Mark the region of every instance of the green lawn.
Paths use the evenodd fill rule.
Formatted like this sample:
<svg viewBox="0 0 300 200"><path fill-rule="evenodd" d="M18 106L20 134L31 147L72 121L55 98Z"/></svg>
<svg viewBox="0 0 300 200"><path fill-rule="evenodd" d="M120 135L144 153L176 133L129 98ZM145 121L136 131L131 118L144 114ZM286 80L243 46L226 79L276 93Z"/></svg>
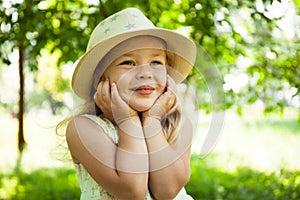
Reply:
<svg viewBox="0 0 300 200"><path fill-rule="evenodd" d="M197 137L193 144L193 154L191 163L192 173L190 181L186 187L187 191L196 199L226 200L230 199L234 200L269 199L296 200L300 199L300 161L299 157L300 147L300 126L297 122L297 110L288 110L282 118L276 115L265 118L256 110L248 109L242 118L231 112L227 112L225 121L219 139L209 154L200 154L201 147L211 122L210 116L200 115L200 123ZM63 156L66 150L59 147L54 131L54 126L60 119L56 117L44 115L40 113L26 115L26 139L28 143L28 147L17 166L18 153L16 147L16 133L17 121L4 113L0 114L0 199L79 199L79 190L75 173L71 163Z"/></svg>

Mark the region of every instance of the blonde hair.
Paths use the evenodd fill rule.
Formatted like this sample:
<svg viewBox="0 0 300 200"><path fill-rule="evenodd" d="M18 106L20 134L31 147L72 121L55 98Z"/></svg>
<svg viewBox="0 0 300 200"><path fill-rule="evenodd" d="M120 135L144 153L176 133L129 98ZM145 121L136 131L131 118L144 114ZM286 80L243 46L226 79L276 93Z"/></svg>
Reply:
<svg viewBox="0 0 300 200"><path fill-rule="evenodd" d="M102 77L103 71L111 60L110 56L111 57L115 58L115 56L112 56L113 49L109 51L99 63L94 72L93 77L93 81L92 83L89 97L83 105L81 111L73 116L78 116L84 114L95 114L98 116L103 113L99 107L95 103L93 98L96 91L97 86ZM177 95L176 100L172 108L162 117L161 124L163 128L166 140L169 144L173 142L176 138L181 125L181 121L182 115L181 109L179 105ZM179 60L175 60L175 54L167 51L167 45L165 41L161 39L154 36L150 36L160 40L162 44L165 48L166 56L167 63L172 65ZM58 133L60 128L67 125L67 123L74 117L70 117L58 124L56 131ZM172 70L167 72L173 74L171 75L175 75L174 70Z"/></svg>
<svg viewBox="0 0 300 200"><path fill-rule="evenodd" d="M171 109L170 108L169 112L164 115L161 120L161 124L163 128L164 134L166 139L169 144L173 142L176 138L178 134L181 124L182 114L180 106L178 102L178 98L176 96L176 100L175 103ZM81 107L80 111L60 122L56 127L56 133L61 136L65 133L67 124L75 117L78 116L85 114L95 114L98 116L102 114L104 114L103 113L100 108L96 105L93 99L93 95L90 95L90 97ZM94 88L91 90L95 92Z"/></svg>
<svg viewBox="0 0 300 200"><path fill-rule="evenodd" d="M162 126L164 131L165 137L167 141L169 144L173 142L176 138L178 134L179 130L181 126L181 122L182 116L181 110L179 107L179 105L176 99L176 102L172 109L162 118L161 123Z"/></svg>
<svg viewBox="0 0 300 200"><path fill-rule="evenodd" d="M164 115L161 120L161 124L163 128L164 134L166 139L169 144L173 142L176 138L178 134L181 125L182 113L178 102L176 98L176 102L169 112ZM91 99L90 99L84 103L80 112L79 112L73 116L71 116L60 122L56 127L56 133L61 136L64 135L66 126L74 117L79 116L85 114L95 114L98 116L104 113L99 109Z"/></svg>

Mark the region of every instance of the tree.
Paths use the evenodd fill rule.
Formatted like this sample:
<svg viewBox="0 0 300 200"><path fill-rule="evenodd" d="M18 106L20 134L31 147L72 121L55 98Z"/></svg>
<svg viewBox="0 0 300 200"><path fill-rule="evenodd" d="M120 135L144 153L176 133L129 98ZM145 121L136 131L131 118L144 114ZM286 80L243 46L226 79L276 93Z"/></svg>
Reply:
<svg viewBox="0 0 300 200"><path fill-rule="evenodd" d="M116 11L129 6L136 6L143 10L146 14L157 26L176 30L181 29L185 29L193 39L205 49L212 59L223 77L224 92L226 97L225 102L226 109L235 108L240 115L245 105L254 104L263 104L265 113L277 112L282 113L285 107L291 106L300 108L300 61L299 56L300 38L299 7L295 6L300 2L297 0L294 3L290 1L271 1L267 0L245 1L230 1L226 0L218 1L194 0L175 0L157 1L145 1L137 6L135 1L103 1L102 6L107 11ZM205 82L193 72L189 78L189 82L194 82L197 86L199 93L208 93ZM202 96L198 100L198 108L207 110L209 112L211 110L210 99Z"/></svg>
<svg viewBox="0 0 300 200"><path fill-rule="evenodd" d="M299 108L300 100L300 67L299 51L300 35L299 17L297 14L297 8L293 2L287 1L270 1L266 0L256 1L228 1L183 0L177 1L167 10L161 15L160 22L166 27L175 29L181 26L191 27L191 37L201 45L211 56L224 78L224 91L226 95L226 108L236 108L238 113L242 114L242 109L245 105L262 102L265 107L265 113L276 112L282 112L285 106L294 106ZM201 99L198 103L199 108L207 109L207 103ZM201 90L203 83L198 81L198 89Z"/></svg>
<svg viewBox="0 0 300 200"><path fill-rule="evenodd" d="M300 2L262 0L250 1L233 1L225 0L217 1L195 0L168 0L164 1L154 0L143 1L127 0L101 1L88 4L83 0L76 1L50 0L25 0L20 3L14 3L7 1L0 3L0 17L1 25L0 40L1 44L0 57L3 63L9 64L8 56L14 49L18 49L19 57L20 90L19 113L19 148L22 152L25 143L23 135L24 89L24 78L23 71L26 67L33 71L37 69L37 60L41 53L41 49L45 49L51 54L56 52L59 56L57 67L61 66L68 61L74 61L83 54L90 34L96 24L104 18L126 7L138 7L158 26L173 29L185 28L190 36L207 51L223 76L224 91L226 95L226 108L236 108L240 114L244 105L262 102L265 107L265 112L283 111L284 107L291 106L299 107L300 84L299 33L299 10L296 6ZM195 82L199 91L207 92L204 82L199 80L199 76L189 76L190 80ZM209 98L201 98L198 102L198 108L210 111ZM293 14L294 26L288 31L285 25L291 22L286 19L289 14Z"/></svg>
<svg viewBox="0 0 300 200"><path fill-rule="evenodd" d="M18 148L21 153L24 149L26 144L23 131L24 121L23 119L25 107L24 74L24 69L28 68L33 71L37 70L37 60L40 56L42 48L52 52L59 52L60 56L58 66L70 60L74 60L82 54L86 45L88 36L95 25L96 21L87 19L99 10L95 7L91 7L83 1L60 1L62 0L51 1L25 0L19 3L17 2L5 1L0 4L0 18L1 24L0 41L2 45L0 56L1 61L9 66L10 62L8 56L13 50L17 49L19 53L19 76L20 80L18 122L19 120L18 141Z"/></svg>

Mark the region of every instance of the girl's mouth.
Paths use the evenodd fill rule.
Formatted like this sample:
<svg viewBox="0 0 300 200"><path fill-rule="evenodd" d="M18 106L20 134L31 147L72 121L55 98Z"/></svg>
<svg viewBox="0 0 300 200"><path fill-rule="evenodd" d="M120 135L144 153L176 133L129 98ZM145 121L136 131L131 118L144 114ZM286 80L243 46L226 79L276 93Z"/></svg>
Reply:
<svg viewBox="0 0 300 200"><path fill-rule="evenodd" d="M134 89L134 91L141 95L150 95L155 89L154 87L146 85L144 85L139 87L138 87Z"/></svg>

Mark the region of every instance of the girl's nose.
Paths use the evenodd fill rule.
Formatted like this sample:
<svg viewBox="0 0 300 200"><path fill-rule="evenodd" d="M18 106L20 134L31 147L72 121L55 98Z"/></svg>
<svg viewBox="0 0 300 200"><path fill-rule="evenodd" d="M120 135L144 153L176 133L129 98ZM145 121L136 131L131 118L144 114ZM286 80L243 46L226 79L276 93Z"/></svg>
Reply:
<svg viewBox="0 0 300 200"><path fill-rule="evenodd" d="M152 74L151 67L149 65L146 65L138 67L137 68L138 71L136 76L137 78L138 79L152 79L153 75Z"/></svg>

